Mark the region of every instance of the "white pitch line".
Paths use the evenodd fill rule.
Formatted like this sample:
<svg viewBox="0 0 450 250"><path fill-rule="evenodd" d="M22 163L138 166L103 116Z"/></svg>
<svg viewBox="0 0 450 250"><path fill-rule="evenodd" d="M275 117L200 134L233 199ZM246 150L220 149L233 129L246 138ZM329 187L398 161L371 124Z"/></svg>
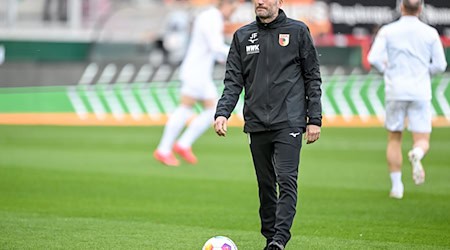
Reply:
<svg viewBox="0 0 450 250"><path fill-rule="evenodd" d="M447 120L450 120L450 106L445 96L445 92L448 86L450 81L448 78L444 78L445 80L446 81L442 81L442 83L437 86L436 91L436 97L437 101L443 112L443 113Z"/></svg>
<svg viewBox="0 0 450 250"><path fill-rule="evenodd" d="M114 118L118 120L124 120L124 110L115 94L114 89L110 84L113 80L117 72L117 65L111 63L106 66L101 75L98 81L96 86L98 86L100 91L101 91L105 98L106 102L110 109Z"/></svg>
<svg viewBox="0 0 450 250"><path fill-rule="evenodd" d="M134 83L137 84L138 90L138 99L143 104L144 110L147 114L151 120L157 120L161 119L161 114L157 104L152 95L150 91L149 84L146 84L150 78L154 70L154 68L148 64L144 64L140 69L137 74L134 80Z"/></svg>
<svg viewBox="0 0 450 250"><path fill-rule="evenodd" d="M87 117L88 112L86 106L83 101L78 92L76 86L71 86L69 87L68 88L68 97L78 117L83 120L87 119L88 115ZM87 92L87 90L86 86L92 83L92 82L96 75L98 71L98 65L95 63L90 63L86 68L83 73L82 76L79 81L78 85L82 85L84 86L83 90Z"/></svg>
<svg viewBox="0 0 450 250"><path fill-rule="evenodd" d="M136 83L146 83L149 79L153 72L153 68L148 64L144 64L140 69L137 74L133 82Z"/></svg>
<svg viewBox="0 0 450 250"><path fill-rule="evenodd" d="M140 99L144 107L145 111L148 115L151 120L155 120L156 121L160 119L161 119L161 113L156 102L153 97L150 91L150 89L147 84L143 84L139 87L138 92L138 96Z"/></svg>
<svg viewBox="0 0 450 250"><path fill-rule="evenodd" d="M377 92L379 88L382 84L382 80L380 79L375 79L371 84L369 87L368 92L368 98L371 105L375 112L375 113L380 121L384 121L385 112L383 103L382 103L377 94Z"/></svg>
<svg viewBox="0 0 450 250"><path fill-rule="evenodd" d="M344 90L347 85L348 84L344 81L340 82L336 82L333 92L336 103L341 112L342 117L347 121L350 121L353 115L350 107L345 98L344 91Z"/></svg>
<svg viewBox="0 0 450 250"><path fill-rule="evenodd" d="M340 66L337 66L334 71L333 74L333 75L338 76L345 75L345 71L344 67Z"/></svg>
<svg viewBox="0 0 450 250"><path fill-rule="evenodd" d="M139 120L142 118L143 112L137 101L131 88L129 85L122 85L121 88L121 94L127 108L130 112L131 115L134 120Z"/></svg>
<svg viewBox="0 0 450 250"><path fill-rule="evenodd" d="M97 73L99 68L97 64L95 63L90 63L83 74L80 80L79 85L83 86L83 90L85 91L88 102L92 108L93 111L97 119L102 120L106 119L106 113L105 108L99 98L94 87L93 86L93 80L95 77Z"/></svg>
<svg viewBox="0 0 450 250"><path fill-rule="evenodd" d="M79 118L83 120L87 119L88 116L87 115L88 113L86 108L82 100L77 91L77 88L74 86L70 86L68 87L68 91L67 93L70 101L75 111Z"/></svg>
<svg viewBox="0 0 450 250"><path fill-rule="evenodd" d="M82 75L78 84L81 85L87 85L92 84L93 80L95 77L97 73L99 68L97 64L95 63L90 63L86 68Z"/></svg>
<svg viewBox="0 0 450 250"><path fill-rule="evenodd" d="M351 100L353 103L359 116L363 122L367 122L369 117L370 113L365 103L362 98L361 90L364 85L364 79L359 79L355 81L354 81L352 86L351 87L350 94Z"/></svg>
<svg viewBox="0 0 450 250"><path fill-rule="evenodd" d="M157 94L157 96L162 106L164 110L162 111L167 115L171 114L176 108L176 103L175 105L169 92L169 90L170 86L166 86L168 87L158 87L156 88Z"/></svg>
<svg viewBox="0 0 450 250"><path fill-rule="evenodd" d="M120 93L124 101L124 103L126 107L129 111L131 115L131 117L135 120L140 120L142 116L143 112L140 107L134 95L131 87L129 83L131 80L133 76L135 71L135 67L131 64L126 64L122 69L120 73L116 82L119 85Z"/></svg>
<svg viewBox="0 0 450 250"><path fill-rule="evenodd" d="M430 104L431 108L432 118L434 118L438 116L437 112L433 104L433 103ZM434 82L436 81L435 79L431 79L431 85L439 85L439 84L442 80L442 78L437 80L439 80L439 82ZM437 101L437 91L435 91L431 90L433 91L432 94L432 98L436 98ZM440 104L435 104L438 105Z"/></svg>
<svg viewBox="0 0 450 250"><path fill-rule="evenodd" d="M111 83L113 79L116 74L117 70L117 66L115 64L111 63L104 68L104 69L97 82L97 84L107 84Z"/></svg>
<svg viewBox="0 0 450 250"><path fill-rule="evenodd" d="M105 109L98 96L95 90L92 86L91 86L87 88L86 93L87 98L92 108L97 119L102 120L104 120L106 117L106 113Z"/></svg>
<svg viewBox="0 0 450 250"><path fill-rule="evenodd" d="M328 89L332 84L330 83L326 84L323 84L322 87L322 103L324 116L325 116L330 120L334 120L336 116L336 112L329 99L329 96L326 94Z"/></svg>
<svg viewBox="0 0 450 250"><path fill-rule="evenodd" d="M124 118L125 113L122 106L121 106L120 102L115 94L115 92L112 86L102 86L103 88L103 93L105 97L106 101L112 112L114 118L118 120L123 120Z"/></svg>
<svg viewBox="0 0 450 250"><path fill-rule="evenodd" d="M172 71L172 67L171 66L166 64L163 64L158 67L156 72L154 76L153 77L152 82L163 82L167 81L169 76Z"/></svg>
<svg viewBox="0 0 450 250"><path fill-rule="evenodd" d="M118 76L116 81L114 82L118 83L122 83L126 84L130 82L135 72L135 66L129 63L123 67Z"/></svg>

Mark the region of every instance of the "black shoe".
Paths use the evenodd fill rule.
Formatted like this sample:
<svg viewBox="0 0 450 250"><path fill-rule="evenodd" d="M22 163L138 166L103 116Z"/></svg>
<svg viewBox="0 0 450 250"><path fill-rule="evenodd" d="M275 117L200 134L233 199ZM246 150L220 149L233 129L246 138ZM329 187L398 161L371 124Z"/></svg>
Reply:
<svg viewBox="0 0 450 250"><path fill-rule="evenodd" d="M284 250L284 246L280 243L276 241L273 241L267 246L267 250Z"/></svg>
<svg viewBox="0 0 450 250"><path fill-rule="evenodd" d="M268 239L267 238L266 245L263 249L264 250L268 250L268 248L269 244L273 241L270 239L271 240Z"/></svg>

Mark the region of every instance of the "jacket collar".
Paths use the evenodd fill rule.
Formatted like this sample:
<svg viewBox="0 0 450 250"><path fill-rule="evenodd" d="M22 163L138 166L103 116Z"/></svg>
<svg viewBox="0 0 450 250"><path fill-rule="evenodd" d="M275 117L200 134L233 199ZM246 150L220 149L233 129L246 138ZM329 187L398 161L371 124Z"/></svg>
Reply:
<svg viewBox="0 0 450 250"><path fill-rule="evenodd" d="M258 17L256 17L256 21L259 27L266 29L273 29L281 26L285 21L287 17L286 16L286 15L282 9L279 9L278 15L276 18L276 19L269 23L262 23Z"/></svg>

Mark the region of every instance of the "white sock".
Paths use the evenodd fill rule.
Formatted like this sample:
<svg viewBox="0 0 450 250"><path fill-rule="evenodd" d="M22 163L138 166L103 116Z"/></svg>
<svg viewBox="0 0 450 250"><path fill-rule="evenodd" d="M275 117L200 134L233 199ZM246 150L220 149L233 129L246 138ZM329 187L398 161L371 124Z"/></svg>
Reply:
<svg viewBox="0 0 450 250"><path fill-rule="evenodd" d="M186 122L192 114L192 108L185 106L179 106L172 114L169 119L165 126L163 134L160 143L157 148L160 153L167 155L172 151L172 147L174 142L184 127Z"/></svg>
<svg viewBox="0 0 450 250"><path fill-rule="evenodd" d="M207 129L211 127L214 119L215 108L210 108L203 111L190 123L188 127L184 132L180 139L179 138L178 144L183 148L187 148L191 147L195 140L199 138Z"/></svg>
<svg viewBox="0 0 450 250"><path fill-rule="evenodd" d="M416 157L420 160L424 157L425 153L422 148L418 147L414 147L412 150L412 151Z"/></svg>
<svg viewBox="0 0 450 250"><path fill-rule="evenodd" d="M400 172L391 172L390 175L392 186L392 191L399 192L403 192L403 184L401 179L402 173Z"/></svg>

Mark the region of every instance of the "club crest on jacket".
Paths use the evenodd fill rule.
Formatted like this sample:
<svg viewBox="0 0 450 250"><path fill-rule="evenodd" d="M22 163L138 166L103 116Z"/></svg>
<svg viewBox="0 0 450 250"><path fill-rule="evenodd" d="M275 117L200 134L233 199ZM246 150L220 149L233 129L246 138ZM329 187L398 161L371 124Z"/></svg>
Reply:
<svg viewBox="0 0 450 250"><path fill-rule="evenodd" d="M285 45L286 47L289 43L289 40L290 34L279 34L279 44L284 47Z"/></svg>

